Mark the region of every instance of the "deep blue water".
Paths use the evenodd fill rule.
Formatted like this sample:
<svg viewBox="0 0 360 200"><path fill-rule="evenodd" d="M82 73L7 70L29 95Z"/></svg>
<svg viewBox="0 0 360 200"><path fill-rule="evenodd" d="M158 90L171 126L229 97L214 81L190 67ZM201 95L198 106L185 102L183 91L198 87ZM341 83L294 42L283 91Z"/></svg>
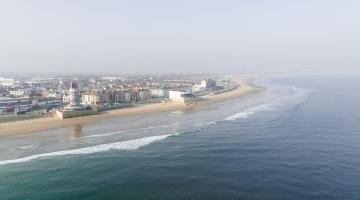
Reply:
<svg viewBox="0 0 360 200"><path fill-rule="evenodd" d="M0 165L0 200L25 199L153 199L321 199L325 200L338 199L360 199L360 80L348 77L332 77L319 76L311 77L276 78L258 83L267 85L269 89L262 93L193 111L166 113L128 119L116 119L83 127L77 134L71 129L59 129L22 137L0 138L0 161L12 160L47 153L60 151L59 155L43 156L25 161ZM139 127L146 127L122 132L116 130L134 123ZM72 150L85 148L96 145L97 149L77 150L78 155L71 155ZM107 143L124 142L115 145L118 149L108 148ZM98 150L103 143L104 152Z"/></svg>

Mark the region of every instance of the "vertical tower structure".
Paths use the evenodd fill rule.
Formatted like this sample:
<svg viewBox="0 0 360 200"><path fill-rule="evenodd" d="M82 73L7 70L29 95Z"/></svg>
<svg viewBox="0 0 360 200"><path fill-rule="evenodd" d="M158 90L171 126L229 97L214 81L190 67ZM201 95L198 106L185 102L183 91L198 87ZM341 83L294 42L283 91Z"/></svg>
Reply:
<svg viewBox="0 0 360 200"><path fill-rule="evenodd" d="M76 82L71 82L70 89L69 88L70 100L69 98L70 102L70 106L75 107L81 106L80 105L80 91L78 90L78 86Z"/></svg>

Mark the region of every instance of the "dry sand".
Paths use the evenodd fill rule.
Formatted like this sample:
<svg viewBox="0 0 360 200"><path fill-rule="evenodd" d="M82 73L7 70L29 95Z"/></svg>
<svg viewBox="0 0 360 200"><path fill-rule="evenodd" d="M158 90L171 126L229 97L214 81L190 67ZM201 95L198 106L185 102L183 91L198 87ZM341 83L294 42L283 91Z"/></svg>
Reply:
<svg viewBox="0 0 360 200"><path fill-rule="evenodd" d="M34 119L21 121L2 123L0 125L0 136L7 136L24 134L47 130L51 129L68 127L77 125L81 125L93 123L99 121L117 117L123 117L146 114L151 113L155 113L172 111L181 110L190 110L196 108L200 106L205 106L211 104L228 100L255 92L263 88L255 86L250 83L250 82L239 79L236 80L241 86L231 91L215 95L215 94L208 95L203 97L203 99L188 104L168 103L149 104L127 108L109 111L96 115L75 118L65 119L60 119L56 117L51 117L39 119Z"/></svg>

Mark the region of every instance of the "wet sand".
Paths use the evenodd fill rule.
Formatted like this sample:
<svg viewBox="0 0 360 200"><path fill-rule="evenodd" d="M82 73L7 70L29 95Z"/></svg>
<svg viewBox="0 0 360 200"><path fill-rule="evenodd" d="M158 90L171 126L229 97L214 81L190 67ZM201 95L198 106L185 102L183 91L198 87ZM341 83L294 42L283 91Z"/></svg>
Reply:
<svg viewBox="0 0 360 200"><path fill-rule="evenodd" d="M180 110L191 110L203 106L228 100L246 95L264 89L254 85L247 80L236 79L235 81L239 83L239 87L233 90L219 94L212 94L205 96L200 100L186 104L172 103L173 102L141 105L132 107L109 111L96 115L66 119L60 119L56 117L52 117L39 119L34 119L21 121L2 123L0 125L0 136L9 136L25 134L53 129L94 123L103 120L119 117L123 117L147 114L173 111Z"/></svg>

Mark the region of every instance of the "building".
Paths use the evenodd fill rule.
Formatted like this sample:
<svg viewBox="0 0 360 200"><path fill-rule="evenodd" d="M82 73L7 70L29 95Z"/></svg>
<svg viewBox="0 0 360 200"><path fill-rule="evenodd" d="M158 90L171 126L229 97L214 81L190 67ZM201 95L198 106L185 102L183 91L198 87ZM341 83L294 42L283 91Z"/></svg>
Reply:
<svg viewBox="0 0 360 200"><path fill-rule="evenodd" d="M37 96L42 96L43 90L43 89L39 83L33 83L31 84L32 88L32 95Z"/></svg>
<svg viewBox="0 0 360 200"><path fill-rule="evenodd" d="M15 82L15 80L13 79L8 78L0 77L0 85L3 86L12 86Z"/></svg>
<svg viewBox="0 0 360 200"><path fill-rule="evenodd" d="M165 97L165 93L164 89L151 89L150 92L152 97L156 98L160 98Z"/></svg>
<svg viewBox="0 0 360 200"><path fill-rule="evenodd" d="M193 85L191 89L192 93L198 93L206 91L206 87L203 86L205 85L199 84L201 85L197 84L195 85Z"/></svg>
<svg viewBox="0 0 360 200"><path fill-rule="evenodd" d="M9 95L12 96L16 97L20 97L25 95L25 91L21 89L12 89L14 90L9 90Z"/></svg>
<svg viewBox="0 0 360 200"><path fill-rule="evenodd" d="M98 105L100 102L100 97L97 92L93 91L89 92L84 92L81 96L81 103L84 105Z"/></svg>
<svg viewBox="0 0 360 200"><path fill-rule="evenodd" d="M141 101L143 101L147 99L150 99L152 96L150 90L142 90L140 91L139 92L139 97Z"/></svg>
<svg viewBox="0 0 360 200"><path fill-rule="evenodd" d="M130 94L131 94L130 99L131 102L136 102L140 101L140 98L139 91L131 91Z"/></svg>
<svg viewBox="0 0 360 200"><path fill-rule="evenodd" d="M157 89L151 89L150 92L152 97L157 98L161 98L168 97L169 93L170 92L166 89L159 89L155 88Z"/></svg>
<svg viewBox="0 0 360 200"><path fill-rule="evenodd" d="M169 100L175 102L184 103L193 97L190 91L186 90L181 90L177 91L169 91Z"/></svg>
<svg viewBox="0 0 360 200"><path fill-rule="evenodd" d="M66 104L70 103L70 96L69 95L65 93L65 95L64 93L62 97L62 101L65 105Z"/></svg>
<svg viewBox="0 0 360 200"><path fill-rule="evenodd" d="M123 103L124 101L125 92L122 90L116 90L112 89L114 90L109 90L108 93L108 101L110 105L117 105Z"/></svg>
<svg viewBox="0 0 360 200"><path fill-rule="evenodd" d="M212 79L205 79L201 81L200 86L206 88L211 88L216 87L216 81Z"/></svg>
<svg viewBox="0 0 360 200"><path fill-rule="evenodd" d="M32 103L30 99L26 97L18 98L13 98L1 97L0 100L0 114L4 115L5 114L17 114L21 112L25 112L29 111L32 107Z"/></svg>
<svg viewBox="0 0 360 200"><path fill-rule="evenodd" d="M231 76L224 76L220 78L219 78L216 84L216 86L223 87L231 84Z"/></svg>
<svg viewBox="0 0 360 200"><path fill-rule="evenodd" d="M80 90L79 92L77 83L73 82L71 82L69 93L69 106L73 106L74 107L80 106Z"/></svg>
<svg viewBox="0 0 360 200"><path fill-rule="evenodd" d="M107 91L90 91L88 92L84 92L81 96L81 104L85 105L89 105L96 106L103 105L111 102L109 100L109 95Z"/></svg>
<svg viewBox="0 0 360 200"><path fill-rule="evenodd" d="M59 109L61 106L61 104L60 100L54 99L34 99L33 101L32 99L32 104L33 108L40 109L44 109L48 110L53 109Z"/></svg>
<svg viewBox="0 0 360 200"><path fill-rule="evenodd" d="M49 91L47 95L47 98L61 99L61 95L58 93L54 91Z"/></svg>
<svg viewBox="0 0 360 200"><path fill-rule="evenodd" d="M4 89L0 89L0 97L4 97L8 95L9 95L9 91Z"/></svg>
<svg viewBox="0 0 360 200"><path fill-rule="evenodd" d="M124 93L124 102L127 103L131 102L131 92L127 91Z"/></svg>

